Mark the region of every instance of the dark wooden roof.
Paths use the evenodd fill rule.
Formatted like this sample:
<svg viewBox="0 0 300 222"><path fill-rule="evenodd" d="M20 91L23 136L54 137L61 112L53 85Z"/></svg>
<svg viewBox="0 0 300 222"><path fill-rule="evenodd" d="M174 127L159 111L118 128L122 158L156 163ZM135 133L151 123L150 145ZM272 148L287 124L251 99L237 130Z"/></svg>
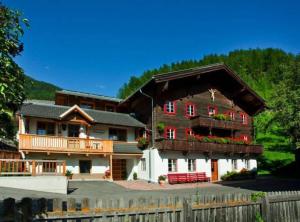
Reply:
<svg viewBox="0 0 300 222"><path fill-rule="evenodd" d="M113 125L125 126L143 128L145 125L139 121L128 114L122 113L103 111L96 110L90 109L81 109L94 119L95 123L100 123L104 124ZM24 103L20 109L19 114L26 116L44 118L60 120L60 115L67 111L71 107L65 106L55 105L49 104L45 104L37 103L39 104L31 103Z"/></svg>
<svg viewBox="0 0 300 222"><path fill-rule="evenodd" d="M215 64L204 66L183 70L155 75L147 82L140 88L122 102L120 103L125 103L131 101L138 96L140 96L139 90L148 88L160 83L173 81L187 78L196 77L209 76L213 77L217 85L222 88L226 91L230 91L231 96L233 100L237 102L249 115L254 115L262 111L266 107L265 102L256 92L252 89L232 70L226 65L222 63Z"/></svg>
<svg viewBox="0 0 300 222"><path fill-rule="evenodd" d="M13 141L2 139L0 139L0 151L16 151L14 152L18 151L17 147L14 143Z"/></svg>

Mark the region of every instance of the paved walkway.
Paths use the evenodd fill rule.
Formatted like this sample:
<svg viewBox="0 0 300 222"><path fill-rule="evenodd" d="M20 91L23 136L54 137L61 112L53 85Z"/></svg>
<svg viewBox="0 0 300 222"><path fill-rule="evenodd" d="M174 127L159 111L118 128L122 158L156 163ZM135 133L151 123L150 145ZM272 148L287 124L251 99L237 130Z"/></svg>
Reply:
<svg viewBox="0 0 300 222"><path fill-rule="evenodd" d="M41 198L41 197L50 198L55 198L59 197L64 199L71 197L79 199L86 197L93 199L94 198L116 199L121 197L131 199L143 197L150 198L158 198L168 196L175 196L182 197L196 194L200 195L230 193L242 193L262 191L270 192L271 191L283 191L300 190L300 180L292 179L260 178L260 179L248 181L241 181L221 183L222 184L214 183L179 184L177 185L167 185L161 186L157 184L150 184L145 181L122 181L118 182L96 181L73 181L69 183L69 195L64 195L32 191L0 187L0 199L11 197L16 199L20 199L24 197Z"/></svg>
<svg viewBox="0 0 300 222"><path fill-rule="evenodd" d="M177 184L171 185L167 183L161 185L154 183L149 183L146 181L139 180L135 181L117 181L113 182L127 189L134 190L145 190L149 191L160 190L166 190L185 189L192 189L210 187L214 187L215 185L216 184L206 182L200 183L193 183Z"/></svg>

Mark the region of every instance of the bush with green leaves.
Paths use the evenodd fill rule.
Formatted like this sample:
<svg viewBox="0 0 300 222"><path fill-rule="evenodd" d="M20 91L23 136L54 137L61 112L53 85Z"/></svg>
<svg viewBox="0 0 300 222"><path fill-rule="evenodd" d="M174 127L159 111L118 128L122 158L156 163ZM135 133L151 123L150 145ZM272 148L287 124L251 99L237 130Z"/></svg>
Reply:
<svg viewBox="0 0 300 222"><path fill-rule="evenodd" d="M249 179L255 179L257 173L256 170L251 170L243 169L239 172L234 171L230 172L227 172L225 175L221 176L221 180L226 181L242 180Z"/></svg>
<svg viewBox="0 0 300 222"><path fill-rule="evenodd" d="M160 121L157 125L157 129L160 134L162 134L164 131L165 127L165 123L161 122Z"/></svg>

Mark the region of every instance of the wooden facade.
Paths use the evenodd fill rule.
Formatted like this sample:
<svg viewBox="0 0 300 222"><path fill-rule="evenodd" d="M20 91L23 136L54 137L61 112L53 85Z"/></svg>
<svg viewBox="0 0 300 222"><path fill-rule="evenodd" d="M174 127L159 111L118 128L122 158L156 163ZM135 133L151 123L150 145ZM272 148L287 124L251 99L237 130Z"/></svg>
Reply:
<svg viewBox="0 0 300 222"><path fill-rule="evenodd" d="M263 151L261 146L250 146L254 139L253 122L253 115L262 110L264 106L263 100L252 91L244 82L225 66L221 65L217 70L207 71L203 72L202 70L182 71L166 74L158 75L151 80L138 91L121 104L121 107L128 112L133 112L139 120L147 124L148 129L152 129L151 104L151 100L142 93L144 93L153 98L153 129L155 132L155 142L154 146L162 150L194 151L224 153L230 152L259 154ZM187 142L187 131L192 131L194 135L207 136L213 136L223 138L229 138L237 140L245 140L245 144L223 144L205 145L201 143L191 146ZM157 125L162 123L166 128L175 129L175 135L171 142L166 141L166 132L158 132ZM212 106L216 111L216 115L220 114L228 116L233 115L234 117L229 120L218 120L208 113ZM166 112L165 106L168 101L173 101L174 112L170 113ZM192 104L194 108L192 116L187 116L186 112L188 104ZM148 132L149 140L151 137L151 131Z"/></svg>

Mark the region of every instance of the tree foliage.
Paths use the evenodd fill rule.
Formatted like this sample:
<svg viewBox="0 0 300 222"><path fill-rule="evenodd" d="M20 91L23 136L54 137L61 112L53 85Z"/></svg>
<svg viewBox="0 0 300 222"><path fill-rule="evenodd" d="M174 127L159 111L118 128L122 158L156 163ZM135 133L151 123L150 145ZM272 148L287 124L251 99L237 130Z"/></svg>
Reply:
<svg viewBox="0 0 300 222"><path fill-rule="evenodd" d="M18 55L23 51L23 44L20 39L24 35L23 26L28 25L28 21L22 18L21 14L17 11L9 9L0 3L0 137L13 137L13 133L9 130L12 123L12 118L15 111L19 108L23 101L25 97L24 90L24 84L25 78L23 70L15 63L14 58Z"/></svg>
<svg viewBox="0 0 300 222"><path fill-rule="evenodd" d="M283 80L278 84L277 88L274 92L273 100L272 98L271 103L271 108L274 113L273 118L271 118L270 123L274 122L279 123L284 131L289 137L291 140L293 147L297 147L300 148L300 57L297 57L295 61L289 66L284 66L285 71Z"/></svg>

